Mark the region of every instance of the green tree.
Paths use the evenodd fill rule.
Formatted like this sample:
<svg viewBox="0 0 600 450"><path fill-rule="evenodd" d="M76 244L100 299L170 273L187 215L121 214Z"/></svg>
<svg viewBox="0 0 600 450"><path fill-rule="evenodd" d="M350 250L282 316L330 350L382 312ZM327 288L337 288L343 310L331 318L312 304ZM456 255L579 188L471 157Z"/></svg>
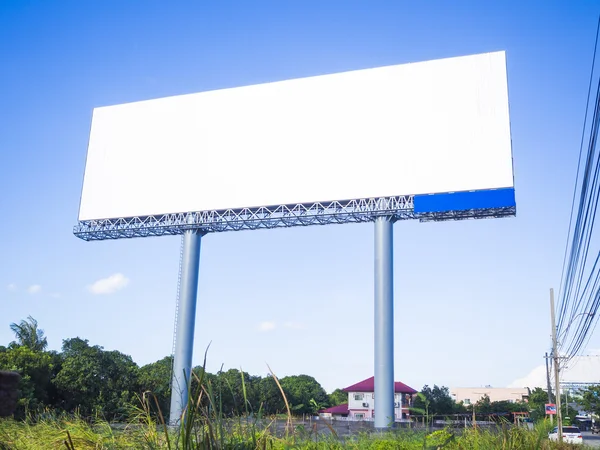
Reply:
<svg viewBox="0 0 600 450"><path fill-rule="evenodd" d="M540 387L537 387L531 391L529 395L528 402L531 405L539 406L540 405L546 405L549 401L548 392ZM552 395L552 404L554 401L554 395Z"/></svg>
<svg viewBox="0 0 600 450"><path fill-rule="evenodd" d="M343 404L348 403L348 394L343 391L343 390L338 388L328 395L328 401L330 406L335 406Z"/></svg>
<svg viewBox="0 0 600 450"><path fill-rule="evenodd" d="M269 375L260 379L258 383L260 407L265 414L277 414L283 412L285 409L284 399L273 377Z"/></svg>
<svg viewBox="0 0 600 450"><path fill-rule="evenodd" d="M17 417L23 417L26 410L35 410L51 403L51 395L53 391L51 384L51 379L54 373L53 358L51 354L46 352L36 351L26 346L19 346L0 352L0 370L9 370L18 372L22 375L19 386L19 401L16 413Z"/></svg>
<svg viewBox="0 0 600 450"><path fill-rule="evenodd" d="M414 408L421 410L428 410L429 415L450 415L457 412L462 407L456 404L450 395L448 388L444 386L440 387L436 385L432 388L425 384L421 392L422 395L417 397L414 402Z"/></svg>
<svg viewBox="0 0 600 450"><path fill-rule="evenodd" d="M492 404L488 395L486 394L479 400L474 404L476 414L488 414L492 413Z"/></svg>
<svg viewBox="0 0 600 450"><path fill-rule="evenodd" d="M529 411L529 405L524 402L513 402L506 400L502 400L504 401L499 401L491 402L490 407L492 413L506 413L521 412L525 412Z"/></svg>
<svg viewBox="0 0 600 450"><path fill-rule="evenodd" d="M26 320L22 320L19 324L13 323L10 326L11 330L15 333L18 345L25 346L35 351L44 351L47 347L47 340L44 335L44 331L38 327L38 323L31 315Z"/></svg>
<svg viewBox="0 0 600 450"><path fill-rule="evenodd" d="M428 428L431 420L430 408L432 402L422 392L418 392L412 406L409 408L411 412L421 415L424 419Z"/></svg>
<svg viewBox="0 0 600 450"><path fill-rule="evenodd" d="M87 340L75 338L63 341L63 361L61 369L57 374L53 381L59 392L62 402L63 409L71 411L77 408L85 415L101 414L109 420L126 418L129 406L135 399L135 393L139 391L138 376L138 367L130 357L117 351L105 351L99 346L90 346Z"/></svg>
<svg viewBox="0 0 600 450"><path fill-rule="evenodd" d="M313 413L314 405L310 402L312 400L321 406L326 406L328 401L328 397L325 391L322 387L313 377L306 375L298 375L285 377L279 380L293 411L298 414Z"/></svg>
<svg viewBox="0 0 600 450"><path fill-rule="evenodd" d="M213 376L207 376L207 380L211 385L212 392L218 407L222 409L223 414L227 416L241 415L258 411L260 407L260 377L254 376L236 369L230 369L224 372L222 371Z"/></svg>
<svg viewBox="0 0 600 450"><path fill-rule="evenodd" d="M561 407L564 425L570 425L574 423L578 414L578 410L573 407L573 405L577 406L582 404L582 399L580 395L566 394L566 393L561 395Z"/></svg>
<svg viewBox="0 0 600 450"><path fill-rule="evenodd" d="M140 390L144 392L148 391L155 395L160 409L164 417L168 417L170 410L171 382L173 360L173 356L168 356L153 363L142 366L139 370L139 380ZM155 403L151 402L153 408Z"/></svg>
<svg viewBox="0 0 600 450"><path fill-rule="evenodd" d="M467 409L463 402L462 401L458 403L455 402L453 406L453 413L458 414L462 414L467 412Z"/></svg>
<svg viewBox="0 0 600 450"><path fill-rule="evenodd" d="M545 406L548 402L548 392L539 387L537 387L531 391L529 396L528 403L531 418L535 421L544 419L546 414L545 413ZM554 403L554 396L551 397Z"/></svg>
<svg viewBox="0 0 600 450"><path fill-rule="evenodd" d="M600 415L600 385L593 385L587 387L581 391L581 404L586 411L596 415Z"/></svg>

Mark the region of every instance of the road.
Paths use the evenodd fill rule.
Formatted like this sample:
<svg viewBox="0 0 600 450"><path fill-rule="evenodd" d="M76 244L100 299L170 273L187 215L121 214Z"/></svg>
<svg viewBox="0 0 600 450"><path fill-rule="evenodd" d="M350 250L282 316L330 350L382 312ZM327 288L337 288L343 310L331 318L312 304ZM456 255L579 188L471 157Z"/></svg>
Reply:
<svg viewBox="0 0 600 450"><path fill-rule="evenodd" d="M583 435L584 442L587 446L596 448L600 448L600 435L596 434L592 435L590 431L584 431L586 432L582 432L582 437Z"/></svg>

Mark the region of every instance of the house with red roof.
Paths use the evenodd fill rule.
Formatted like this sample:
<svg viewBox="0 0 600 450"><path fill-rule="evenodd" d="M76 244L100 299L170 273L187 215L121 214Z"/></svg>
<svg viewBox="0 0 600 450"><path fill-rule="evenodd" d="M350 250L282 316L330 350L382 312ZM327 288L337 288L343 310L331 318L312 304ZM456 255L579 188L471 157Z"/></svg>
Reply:
<svg viewBox="0 0 600 450"><path fill-rule="evenodd" d="M332 407L321 411L320 414L324 417L329 417L338 419L358 421L363 420L373 420L375 400L374 377L371 377L342 390L348 394L348 403ZM395 419L397 422L410 419L410 408L413 398L417 391L401 382L395 382L394 406L395 414Z"/></svg>

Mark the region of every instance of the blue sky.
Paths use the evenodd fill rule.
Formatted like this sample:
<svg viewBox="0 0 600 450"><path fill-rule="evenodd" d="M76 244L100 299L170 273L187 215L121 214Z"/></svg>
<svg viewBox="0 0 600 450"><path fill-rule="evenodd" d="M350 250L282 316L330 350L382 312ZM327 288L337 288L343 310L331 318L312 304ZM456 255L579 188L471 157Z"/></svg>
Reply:
<svg viewBox="0 0 600 450"><path fill-rule="evenodd" d="M507 51L513 149L518 215L512 219L439 223L400 222L395 225L395 378L420 389L425 383L452 386L507 385L540 364L550 341L548 289L559 285L598 11L596 1L481 2L320 1L60 1L3 0L0 6L0 204L0 345L14 339L8 325L32 314L46 332L51 349L60 349L62 339L79 336L93 343L128 353L141 365L171 353L180 239L175 237L88 243L74 237L92 109L101 106L165 96L371 67L500 50ZM263 376L267 362L279 376L304 373L315 376L329 392L373 375L373 225L364 224L208 235L203 239L194 362L198 365L210 340L209 370L236 367ZM114 274L121 274L110 289L91 285ZM588 348L600 348L599 335L592 337Z"/></svg>

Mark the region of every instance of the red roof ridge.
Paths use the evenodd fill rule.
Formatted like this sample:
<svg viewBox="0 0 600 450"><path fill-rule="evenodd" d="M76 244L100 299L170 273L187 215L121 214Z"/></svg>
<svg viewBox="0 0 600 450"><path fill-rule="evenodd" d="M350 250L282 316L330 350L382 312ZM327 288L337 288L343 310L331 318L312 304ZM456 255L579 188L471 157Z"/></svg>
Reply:
<svg viewBox="0 0 600 450"><path fill-rule="evenodd" d="M348 414L349 412L348 407L348 403L338 405L322 410L319 411L319 413L331 413L344 414Z"/></svg>
<svg viewBox="0 0 600 450"><path fill-rule="evenodd" d="M374 392L374 376L364 380L347 387L343 389L343 392ZM401 382L395 381L394 384L395 390L394 388L395 393L415 394L417 391L409 386Z"/></svg>

